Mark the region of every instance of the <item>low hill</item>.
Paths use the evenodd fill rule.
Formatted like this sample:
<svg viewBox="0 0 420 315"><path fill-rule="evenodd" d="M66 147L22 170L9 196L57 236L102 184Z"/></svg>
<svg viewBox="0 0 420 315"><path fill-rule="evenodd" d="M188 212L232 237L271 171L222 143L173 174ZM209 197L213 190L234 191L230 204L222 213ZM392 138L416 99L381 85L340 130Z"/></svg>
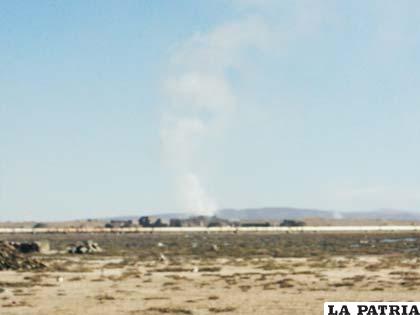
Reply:
<svg viewBox="0 0 420 315"><path fill-rule="evenodd" d="M327 219L334 218L334 213L330 211L317 210L313 209L304 209L284 207L270 207L266 208L238 209L226 209L220 210L215 214L223 219L236 220L279 220L290 219L299 220L310 217L314 217Z"/></svg>

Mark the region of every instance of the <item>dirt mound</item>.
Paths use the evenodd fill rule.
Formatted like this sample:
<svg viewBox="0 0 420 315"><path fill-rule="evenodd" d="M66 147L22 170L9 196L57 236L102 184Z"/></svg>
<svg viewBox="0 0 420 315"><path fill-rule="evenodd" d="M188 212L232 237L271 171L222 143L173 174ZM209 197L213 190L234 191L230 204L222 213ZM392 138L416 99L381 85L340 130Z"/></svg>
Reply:
<svg viewBox="0 0 420 315"><path fill-rule="evenodd" d="M19 253L15 246L7 242L0 242L0 270L33 270L45 268L46 266L38 260L24 255Z"/></svg>

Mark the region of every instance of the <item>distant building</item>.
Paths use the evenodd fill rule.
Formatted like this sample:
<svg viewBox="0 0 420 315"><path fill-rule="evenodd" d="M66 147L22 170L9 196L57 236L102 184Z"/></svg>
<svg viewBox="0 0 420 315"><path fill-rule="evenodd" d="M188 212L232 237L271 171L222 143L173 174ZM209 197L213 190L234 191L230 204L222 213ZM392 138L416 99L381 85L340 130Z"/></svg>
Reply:
<svg viewBox="0 0 420 315"><path fill-rule="evenodd" d="M158 217L152 216L141 216L139 220L139 225L141 225L143 227L166 227L170 224L167 221Z"/></svg>
<svg viewBox="0 0 420 315"><path fill-rule="evenodd" d="M232 226L232 223L228 220L223 219L215 217L216 216L211 217L205 216L196 216L185 219L171 219L170 222L170 226L173 227L215 227Z"/></svg>
<svg viewBox="0 0 420 315"><path fill-rule="evenodd" d="M182 223L181 223L183 227L203 227L207 226L208 222L208 218L204 216L197 216L193 217L189 217L191 218L181 220Z"/></svg>
<svg viewBox="0 0 420 315"><path fill-rule="evenodd" d="M289 227L304 226L305 224L306 223L302 221L292 220L283 220L283 222L279 224L281 225L279 226Z"/></svg>
<svg viewBox="0 0 420 315"><path fill-rule="evenodd" d="M133 220L111 220L110 222L105 225L105 227L110 228L118 228L131 227L135 225L135 221Z"/></svg>

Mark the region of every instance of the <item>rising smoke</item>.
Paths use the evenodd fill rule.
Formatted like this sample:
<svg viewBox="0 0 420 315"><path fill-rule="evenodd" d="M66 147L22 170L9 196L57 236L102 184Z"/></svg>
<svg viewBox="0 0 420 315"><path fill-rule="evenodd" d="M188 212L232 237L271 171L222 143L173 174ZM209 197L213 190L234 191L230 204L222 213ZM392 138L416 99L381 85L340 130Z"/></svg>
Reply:
<svg viewBox="0 0 420 315"><path fill-rule="evenodd" d="M200 151L205 144L205 140L212 134L223 132L238 106L238 101L232 87L232 83L227 74L229 70L240 70L244 50L248 48L264 48L268 32L265 24L260 20L253 18L245 18L238 21L232 22L219 26L204 34L196 34L177 48L172 60L170 70L163 81L167 101L162 112L161 123L161 130L162 150L165 162L172 168L175 181L178 200L182 209L194 214L212 214L219 207L216 199L208 194L202 179L198 171L200 167Z"/></svg>

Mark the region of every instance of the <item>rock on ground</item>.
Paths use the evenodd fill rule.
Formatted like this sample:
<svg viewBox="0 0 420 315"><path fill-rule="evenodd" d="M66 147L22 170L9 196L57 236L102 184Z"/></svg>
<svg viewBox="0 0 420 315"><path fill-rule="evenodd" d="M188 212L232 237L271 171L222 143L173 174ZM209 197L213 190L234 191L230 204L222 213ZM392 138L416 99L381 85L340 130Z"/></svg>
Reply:
<svg viewBox="0 0 420 315"><path fill-rule="evenodd" d="M88 240L89 241L82 242L75 245L70 246L67 248L67 252L73 254L79 254L94 253L98 253L103 251L101 247L95 242Z"/></svg>

